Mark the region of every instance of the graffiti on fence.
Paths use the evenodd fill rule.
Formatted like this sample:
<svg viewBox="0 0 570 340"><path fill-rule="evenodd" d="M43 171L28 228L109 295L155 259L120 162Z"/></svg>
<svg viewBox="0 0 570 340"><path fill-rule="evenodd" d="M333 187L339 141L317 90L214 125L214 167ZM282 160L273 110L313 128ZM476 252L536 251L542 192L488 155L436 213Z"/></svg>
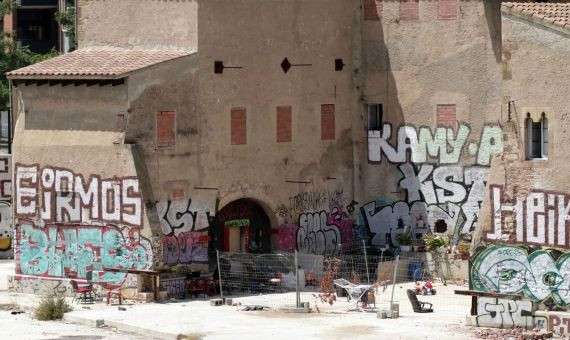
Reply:
<svg viewBox="0 0 570 340"><path fill-rule="evenodd" d="M138 179L133 177L110 178L104 179L96 175L91 175L86 181L82 174L76 174L70 170L48 166L41 168L37 165L30 165L16 164L15 171L15 213L18 218L35 218L40 205L39 218L46 222L80 223L91 221L99 221L107 223L115 223L138 227L142 225L143 204Z"/></svg>
<svg viewBox="0 0 570 340"><path fill-rule="evenodd" d="M115 226L109 225L102 226L84 225L48 225L44 228L37 228L32 222L21 222L17 229L16 262L16 270L18 274L48 277L67 277L86 278L87 272L92 270L93 282L99 282L119 284L124 281L126 273L110 271L110 269L130 269L144 270L152 268L153 254L150 241L140 235L140 229L124 227L122 230Z"/></svg>
<svg viewBox="0 0 570 340"><path fill-rule="evenodd" d="M510 239L508 232L503 228L509 216L514 223L514 238L518 242L543 246L555 246L565 248L570 248L569 237L567 230L570 223L570 195L554 191L533 190L524 197L517 197L516 201L505 198L502 185L490 185L490 197L492 229L485 237L490 240L502 240L506 241Z"/></svg>
<svg viewBox="0 0 570 340"><path fill-rule="evenodd" d="M527 248L519 246L503 245L493 245L476 254L473 259L473 265L469 276L475 290L503 293L523 293L535 302L543 302L551 298L557 306L566 306L570 304L570 253L563 254L554 250L541 249L530 252Z"/></svg>
<svg viewBox="0 0 570 340"><path fill-rule="evenodd" d="M296 248L300 253L323 254L333 254L337 252L341 243L351 242L353 235L353 222L344 211L342 205L338 204L333 204L328 213L324 211L305 213L299 214L298 224L287 224L281 225L278 234L279 239L278 244L279 249L283 251L294 251Z"/></svg>
<svg viewBox="0 0 570 340"><path fill-rule="evenodd" d="M200 232L182 232L175 236L173 235L167 235L163 236L163 262L170 265L198 262L208 262L208 256L207 250L209 237Z"/></svg>
<svg viewBox="0 0 570 340"><path fill-rule="evenodd" d="M545 324L547 320L545 316L534 316L532 310L532 302L527 300L518 300L502 299L486 297L478 297L476 324L481 327L509 328L518 327L522 327L528 329L534 329L538 323Z"/></svg>

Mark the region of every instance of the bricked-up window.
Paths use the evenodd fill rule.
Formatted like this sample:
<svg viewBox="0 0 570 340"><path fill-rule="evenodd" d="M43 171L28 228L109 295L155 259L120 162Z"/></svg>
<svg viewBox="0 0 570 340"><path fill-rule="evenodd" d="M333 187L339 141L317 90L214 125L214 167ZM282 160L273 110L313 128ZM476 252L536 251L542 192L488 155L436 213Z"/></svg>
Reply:
<svg viewBox="0 0 570 340"><path fill-rule="evenodd" d="M441 19L455 19L457 18L458 8L458 0L438 0L437 5L438 18Z"/></svg>
<svg viewBox="0 0 570 340"><path fill-rule="evenodd" d="M291 106L278 106L277 109L277 142L290 142L292 139L292 110Z"/></svg>
<svg viewBox="0 0 570 340"><path fill-rule="evenodd" d="M239 145L246 144L247 140L246 112L245 108L240 107L238 108L231 108L231 145Z"/></svg>
<svg viewBox="0 0 570 340"><path fill-rule="evenodd" d="M176 117L174 111L157 111L156 130L156 142L157 148L171 148L175 146L176 140L176 129L175 125Z"/></svg>
<svg viewBox="0 0 570 340"><path fill-rule="evenodd" d="M437 107L437 126L443 126L452 128L456 126L457 122L456 111L456 104L438 104Z"/></svg>
<svg viewBox="0 0 570 340"><path fill-rule="evenodd" d="M364 8L364 20L369 21L378 21L382 17L383 5L383 0L364 0L363 4Z"/></svg>
<svg viewBox="0 0 570 340"><path fill-rule="evenodd" d="M335 140L335 104L321 104L321 140Z"/></svg>
<svg viewBox="0 0 570 340"><path fill-rule="evenodd" d="M400 19L403 20L418 20L419 18L419 0L400 0Z"/></svg>

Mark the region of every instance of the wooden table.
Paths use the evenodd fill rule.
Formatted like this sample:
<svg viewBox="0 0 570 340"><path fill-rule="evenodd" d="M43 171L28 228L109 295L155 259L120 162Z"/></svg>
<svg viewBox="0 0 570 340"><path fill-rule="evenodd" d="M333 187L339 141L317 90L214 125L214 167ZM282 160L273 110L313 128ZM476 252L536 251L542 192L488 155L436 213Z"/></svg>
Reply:
<svg viewBox="0 0 570 340"><path fill-rule="evenodd" d="M486 297L506 299L515 300L519 300L524 298L524 294L510 294L490 292L471 290L454 290L454 293L458 295L472 296L471 315L473 316L477 315L477 303L478 305L477 297Z"/></svg>
<svg viewBox="0 0 570 340"><path fill-rule="evenodd" d="M105 271L114 272L118 272L131 274L142 275L148 275L152 277L152 288L155 302L159 300L159 271L143 270L132 269L120 268L105 268Z"/></svg>

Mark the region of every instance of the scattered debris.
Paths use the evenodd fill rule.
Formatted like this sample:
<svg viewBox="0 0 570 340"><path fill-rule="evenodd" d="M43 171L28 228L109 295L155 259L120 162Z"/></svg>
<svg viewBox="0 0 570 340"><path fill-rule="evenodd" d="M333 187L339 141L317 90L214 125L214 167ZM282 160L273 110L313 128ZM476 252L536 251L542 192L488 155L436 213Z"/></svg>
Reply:
<svg viewBox="0 0 570 340"><path fill-rule="evenodd" d="M482 339L494 339L517 340L536 340L549 339L553 337L553 332L548 332L536 330L527 330L520 327L508 329L487 329L479 330L475 331L476 337Z"/></svg>
<svg viewBox="0 0 570 340"><path fill-rule="evenodd" d="M271 310L271 308L266 306L257 305L254 305L250 306L244 306L244 308L240 310L245 311L256 311Z"/></svg>
<svg viewBox="0 0 570 340"><path fill-rule="evenodd" d="M127 309L123 307L118 307L118 310L121 311L126 311Z"/></svg>
<svg viewBox="0 0 570 340"><path fill-rule="evenodd" d="M26 313L23 311L12 311L11 314L14 315Z"/></svg>

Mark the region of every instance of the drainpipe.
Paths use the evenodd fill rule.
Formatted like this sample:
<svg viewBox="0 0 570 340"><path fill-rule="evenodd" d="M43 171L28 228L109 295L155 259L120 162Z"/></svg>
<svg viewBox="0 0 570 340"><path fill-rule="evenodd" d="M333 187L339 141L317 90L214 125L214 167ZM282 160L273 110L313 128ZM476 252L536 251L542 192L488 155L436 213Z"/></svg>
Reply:
<svg viewBox="0 0 570 340"><path fill-rule="evenodd" d="M12 95L12 80L10 79L8 80L9 90L9 94L8 115L8 154L12 154L12 114L13 110Z"/></svg>

